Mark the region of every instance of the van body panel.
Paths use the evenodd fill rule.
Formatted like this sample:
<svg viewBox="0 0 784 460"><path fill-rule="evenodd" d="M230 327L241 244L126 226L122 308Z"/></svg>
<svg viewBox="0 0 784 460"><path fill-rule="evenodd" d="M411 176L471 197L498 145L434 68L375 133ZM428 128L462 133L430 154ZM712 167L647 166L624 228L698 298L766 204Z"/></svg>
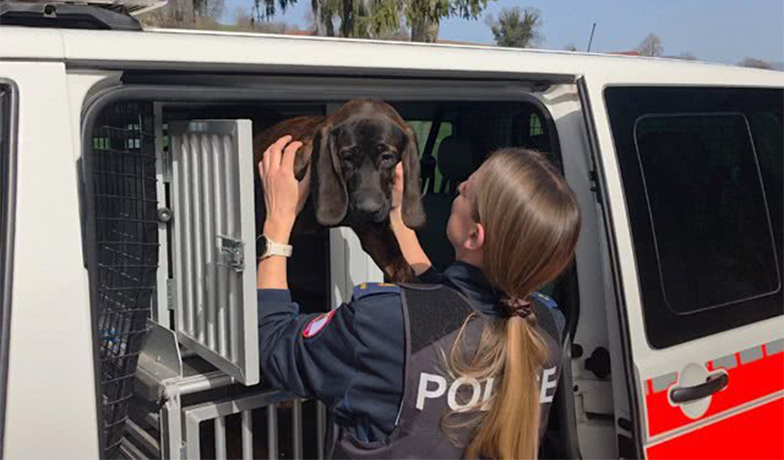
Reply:
<svg viewBox="0 0 784 460"><path fill-rule="evenodd" d="M17 194L13 298L16 309L11 321L10 351L4 455L8 458L97 458L98 444L91 321L86 271L82 255L77 170L73 152L72 125L64 63L0 62L0 75L17 84L19 96Z"/></svg>
<svg viewBox="0 0 784 460"><path fill-rule="evenodd" d="M48 60L60 60L64 59L61 31L56 29L43 29L9 26L0 27L0 60L23 60L27 61Z"/></svg>
<svg viewBox="0 0 784 460"><path fill-rule="evenodd" d="M653 458L670 455L687 458L724 455L713 449L697 452L691 443L679 438L695 431L708 430L692 438L719 445L729 433L717 427L736 423L732 418L741 413L759 410L763 420L748 414L744 416L751 422L782 427L781 417L770 417L771 409L784 398L784 389L779 381L784 365L781 352L776 355L761 351L766 344L778 344L784 337L784 319L781 315L662 348L654 346L647 340L639 273L632 234L628 201L604 96L605 88L613 86L655 87L690 86L693 74L631 76L622 72L614 75L586 75L587 90L591 97L592 120L595 125L606 204L611 217L613 243L616 247L614 268L622 291L622 312L617 319L609 318L608 328L612 331L626 331L624 341L610 350L616 361L624 353L619 347L630 347L628 359L633 363L634 393L630 398L641 408L639 416L641 441L647 456ZM765 367L766 371L730 370L730 386L735 382L735 392L749 394L736 403L727 402L723 394L711 398L718 406L709 409L711 399L704 398L678 407L671 402L671 391L679 385L683 387L695 386L723 371L710 364L723 357L734 356L742 361L741 352L754 354L752 367ZM773 86L766 75L727 75L717 74L702 82L701 86L715 85L733 88L740 82L751 87L781 87L781 78ZM763 389L736 387L754 378L749 376L731 378L739 372L756 372L770 376ZM766 436L764 431L743 432L753 437L743 442L772 446L781 438ZM628 397L617 393L615 399ZM693 371L701 366L705 370ZM695 371L699 376L690 377Z"/></svg>
<svg viewBox="0 0 784 460"><path fill-rule="evenodd" d="M4 27L0 32L0 42L17 43L21 46L5 46L0 49L0 58L51 59L61 57L71 65L118 68L125 67L171 68L181 64L193 71L214 68L248 71L281 67L313 71L316 67L334 73L355 72L362 69L372 73L398 76L408 71L474 72L477 76L483 74L490 78L502 78L517 74L527 74L529 78L580 75L603 77L618 83L704 85L733 84L776 87L780 85L781 72L735 67L717 64L687 62L671 59L530 50L462 45L442 45L252 34L159 30L144 32L30 29L21 27ZM45 39L45 43L33 43L32 36L38 40ZM62 37L62 46L57 43L58 37ZM416 58L425 53L428 59Z"/></svg>
<svg viewBox="0 0 784 460"><path fill-rule="evenodd" d="M423 85L407 90L391 85L392 98L444 99L425 93L442 85L472 101L485 95L470 88L501 86L509 93L536 97L551 113L559 138L567 180L577 193L583 216L583 229L577 249L580 313L573 343L582 345L586 353L572 360L574 391L562 391L575 400L580 447L584 458L632 456L614 443L620 436L631 437L650 456L691 456L678 445L704 428L720 426L724 420L740 421L758 409L771 413L780 407L784 391L773 392L692 424L654 428L649 404L652 381L666 375L681 373L691 363L703 363L738 353L738 360L758 347L784 339L784 318L779 316L664 348L655 348L647 341L639 274L626 194L603 93L610 86L781 88L783 73L676 60L456 45L439 45L254 34L159 30L134 32L40 29L3 26L0 30L0 78L11 79L19 87L18 184L13 298L5 444L7 458L97 458L99 449L93 334L87 272L84 268L77 163L82 154L81 136L85 101L100 89L123 83L121 70L148 76L151 85L162 70L182 72L183 78L202 77L209 86L233 89L263 89L270 74L287 74L274 78L309 79L308 90L329 94L328 76L380 77L354 91L373 94L373 89L406 78L407 85L421 81ZM381 273L365 255L349 230L330 230L332 306L348 298L355 282L382 279ZM598 378L585 368L591 351L608 347L611 359L611 378ZM581 78L590 97L591 111L581 103L575 81ZM588 174L595 169L601 178L601 187ZM591 158L591 136L595 137L596 149ZM159 81L161 85L185 84L177 81ZM621 421L634 420L634 431ZM774 356L761 347L764 360Z"/></svg>

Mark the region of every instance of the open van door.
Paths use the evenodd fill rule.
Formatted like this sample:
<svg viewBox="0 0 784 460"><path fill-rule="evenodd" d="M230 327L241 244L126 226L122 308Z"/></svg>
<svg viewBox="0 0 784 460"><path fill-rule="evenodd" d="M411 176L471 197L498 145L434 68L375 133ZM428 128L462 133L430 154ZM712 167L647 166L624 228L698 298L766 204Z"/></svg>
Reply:
<svg viewBox="0 0 784 460"><path fill-rule="evenodd" d="M649 458L784 458L784 333L782 205L783 140L782 88L749 88L589 85L581 81L581 93L594 154L597 184L605 218L616 303L608 327L620 331L620 342L612 358L623 361L625 375L613 375L625 381L627 395L614 395L628 402L628 420L616 413L617 426L631 433L634 442L626 442L626 456L639 455ZM619 435L619 455L624 456L623 441Z"/></svg>

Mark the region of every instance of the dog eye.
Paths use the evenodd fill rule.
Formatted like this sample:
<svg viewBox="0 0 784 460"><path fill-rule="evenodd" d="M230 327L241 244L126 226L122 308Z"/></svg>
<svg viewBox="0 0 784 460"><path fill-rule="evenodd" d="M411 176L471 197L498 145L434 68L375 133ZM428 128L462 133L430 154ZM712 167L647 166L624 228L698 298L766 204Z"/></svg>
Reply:
<svg viewBox="0 0 784 460"><path fill-rule="evenodd" d="M381 154L380 158L382 162L393 162L396 160L396 156L393 153L389 152L385 152Z"/></svg>

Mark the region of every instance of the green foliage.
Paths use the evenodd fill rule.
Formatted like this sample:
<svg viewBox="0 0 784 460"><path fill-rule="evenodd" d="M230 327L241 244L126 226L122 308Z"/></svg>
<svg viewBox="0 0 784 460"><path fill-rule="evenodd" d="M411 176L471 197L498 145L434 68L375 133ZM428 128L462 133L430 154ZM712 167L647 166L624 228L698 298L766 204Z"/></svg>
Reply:
<svg viewBox="0 0 784 460"><path fill-rule="evenodd" d="M477 19L488 3L496 0L310 0L316 29L327 35L332 35L332 22L336 17L341 21L340 31L345 36L363 38L378 38L401 37L400 29L403 24L412 29L434 26L437 34L438 25L443 18L456 17L467 19ZM297 0L254 0L259 17L266 20L279 13L285 13L286 9L295 4ZM412 35L412 40L417 41L418 37Z"/></svg>
<svg viewBox="0 0 784 460"><path fill-rule="evenodd" d="M540 11L535 8L530 8L522 9L518 7L508 9L503 9L499 15L497 20L489 17L488 22L496 42L499 46L506 47L526 48L535 46L541 43L542 37L539 30L543 23Z"/></svg>

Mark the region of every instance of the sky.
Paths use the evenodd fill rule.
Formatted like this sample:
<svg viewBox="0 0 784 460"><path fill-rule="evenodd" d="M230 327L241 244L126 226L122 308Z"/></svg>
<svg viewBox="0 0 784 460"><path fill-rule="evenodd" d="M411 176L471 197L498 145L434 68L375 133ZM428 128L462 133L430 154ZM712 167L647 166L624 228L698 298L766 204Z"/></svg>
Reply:
<svg viewBox="0 0 784 460"><path fill-rule="evenodd" d="M492 35L484 19L488 14L496 16L502 9L516 6L539 8L544 21L541 31L544 39L539 48L562 49L570 43L582 51L586 50L593 22L597 24L591 51L608 52L627 51L635 48L648 33L655 33L661 38L665 55L691 54L702 60L735 64L747 56L777 63L784 63L784 0L510 0L498 0L490 2L479 20L451 19L442 20L439 39L489 44L494 43ZM296 4L274 20L305 29L311 0L297 0ZM254 0L225 0L224 18L232 19L231 12L237 7L250 9Z"/></svg>

